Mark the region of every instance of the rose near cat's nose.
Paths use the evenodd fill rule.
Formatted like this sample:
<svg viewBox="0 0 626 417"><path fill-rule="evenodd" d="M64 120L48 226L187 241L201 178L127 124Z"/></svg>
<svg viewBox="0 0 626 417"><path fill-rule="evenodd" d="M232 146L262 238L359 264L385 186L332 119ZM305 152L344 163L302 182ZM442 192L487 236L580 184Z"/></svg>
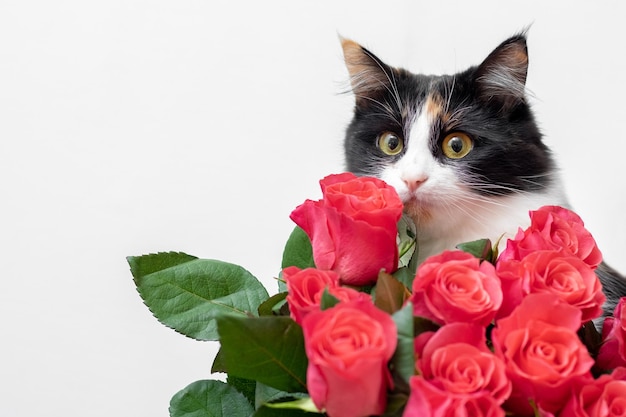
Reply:
<svg viewBox="0 0 626 417"><path fill-rule="evenodd" d="M403 181L411 193L417 190L428 178L429 177L421 177L419 178L403 178Z"/></svg>

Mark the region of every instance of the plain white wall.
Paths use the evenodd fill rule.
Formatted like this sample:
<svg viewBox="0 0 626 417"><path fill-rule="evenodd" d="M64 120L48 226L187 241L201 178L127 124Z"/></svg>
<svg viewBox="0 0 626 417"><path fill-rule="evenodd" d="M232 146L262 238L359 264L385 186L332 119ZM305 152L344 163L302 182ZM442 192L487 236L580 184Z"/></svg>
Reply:
<svg viewBox="0 0 626 417"><path fill-rule="evenodd" d="M208 377L217 344L194 342L157 323L136 292L124 256L171 250L242 264L274 291L283 245L293 226L287 215L306 198L318 198L318 178L342 170L341 140L351 114L352 97L341 93L347 85L337 33L363 43L389 63L424 72L452 72L480 62L498 43L529 24L530 70L528 84L545 138L558 155L572 203L596 237L608 261L626 273L626 187L624 183L624 64L623 2L377 1L258 2L194 0L20 1L0 1L0 257L2 265L0 299L0 416L166 416L170 397L190 382Z"/></svg>

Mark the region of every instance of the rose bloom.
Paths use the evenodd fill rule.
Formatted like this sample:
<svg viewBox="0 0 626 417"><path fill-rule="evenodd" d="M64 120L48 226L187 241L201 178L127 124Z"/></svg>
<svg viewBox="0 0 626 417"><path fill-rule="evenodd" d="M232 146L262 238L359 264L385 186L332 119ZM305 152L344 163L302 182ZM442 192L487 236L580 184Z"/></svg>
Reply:
<svg viewBox="0 0 626 417"><path fill-rule="evenodd" d="M372 298L368 294L357 291L351 288L343 287L339 286L339 278L338 274L332 271L324 271L313 268L300 269L294 266L283 268L283 278L287 284L288 293L286 300L289 306L290 315L295 322L301 324L304 317L310 312L319 310L323 293L327 289L329 293L340 301L348 301L356 299L370 300Z"/></svg>
<svg viewBox="0 0 626 417"><path fill-rule="evenodd" d="M439 255L432 256L424 261L418 269L413 284L413 294L411 300L414 306L414 314L431 320L439 324L458 322L471 322L486 326L491 322L502 303L502 294L500 282L495 272L493 265L488 262L482 262L472 255L462 251L445 251Z"/></svg>
<svg viewBox="0 0 626 417"><path fill-rule="evenodd" d="M559 415L559 417L595 417L599 416L616 417L626 415L626 368L617 368L611 375L602 375L597 379L584 386L573 396Z"/></svg>
<svg viewBox="0 0 626 417"><path fill-rule="evenodd" d="M576 332L581 326L581 311L551 294L545 293L529 294L516 309L507 317L497 321L497 326L492 333L492 340L496 355L504 360L508 377L513 382L513 391L504 408L519 416L534 416L533 412L528 401L533 400L547 415L561 409L569 397L571 391L577 386L589 382L592 378L590 370L594 362L586 348L579 339Z"/></svg>
<svg viewBox="0 0 626 417"><path fill-rule="evenodd" d="M316 201L307 200L290 214L291 219L306 232L312 243L314 261L318 268L337 272L340 276L342 283L353 285L366 285L375 283L379 272L383 269L390 273L396 271L398 262L397 233L397 224L402 215L403 205L394 188L375 178L359 177L348 173L327 176L320 181L323 195L322 200Z"/></svg>
<svg viewBox="0 0 626 417"><path fill-rule="evenodd" d="M320 301L324 289L338 287L339 275L332 271L324 271L313 268L302 269L292 266L283 269L283 279L285 280L288 291L286 299L289 306L290 314L294 321L301 324L303 317L310 312L319 309Z"/></svg>
<svg viewBox="0 0 626 417"><path fill-rule="evenodd" d="M393 386L388 364L395 350L397 341L397 332L395 324L391 316L375 307L371 301L356 300L347 302L341 302L329 309L309 313L302 322L306 353L309 361L307 371L307 388L312 400L318 409L325 409L329 417L363 417L383 414L387 400L387 390Z"/></svg>
<svg viewBox="0 0 626 417"><path fill-rule="evenodd" d="M500 260L509 259L521 260L529 254L539 250L560 250L578 257L591 267L595 269L602 261L602 255L589 231L585 228L582 219L575 213L560 206L545 206L530 212L531 224L526 230L519 230L514 240L508 240L506 248L500 256Z"/></svg>
<svg viewBox="0 0 626 417"><path fill-rule="evenodd" d="M504 363L491 352L486 345L485 328L474 324L466 323L452 323L444 326L436 331L416 354L419 359L417 365L421 375L432 384L446 392L466 395L483 392L487 392L498 404L502 404L511 392L511 384L506 375Z"/></svg>
<svg viewBox="0 0 626 417"><path fill-rule="evenodd" d="M582 321L586 322L602 315L602 306L606 299L602 289L601 283L594 271L585 263L577 257L558 251L547 250L530 253L520 261L512 260L502 260L497 263L496 271L501 280L504 300L497 317L504 317L510 314L515 307L521 303L523 297L532 293L550 293L582 311Z"/></svg>
<svg viewBox="0 0 626 417"><path fill-rule="evenodd" d="M615 309L613 317L607 317L604 321L602 331L602 335L603 343L600 348L597 359L597 365L604 369L612 369L621 366L626 366L626 297L622 297Z"/></svg>
<svg viewBox="0 0 626 417"><path fill-rule="evenodd" d="M487 391L482 391L478 393L466 394L455 394L439 388L427 381L421 376L413 376L410 380L410 395L402 417L504 417L505 413L496 400Z"/></svg>

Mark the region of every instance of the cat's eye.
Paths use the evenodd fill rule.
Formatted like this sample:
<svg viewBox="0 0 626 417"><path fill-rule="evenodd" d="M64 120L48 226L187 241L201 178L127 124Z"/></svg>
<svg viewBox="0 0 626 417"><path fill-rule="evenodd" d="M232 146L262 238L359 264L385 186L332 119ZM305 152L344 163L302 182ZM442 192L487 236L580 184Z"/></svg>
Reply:
<svg viewBox="0 0 626 417"><path fill-rule="evenodd" d="M382 132L378 137L377 143L380 150L387 155L393 156L399 154L403 149L404 145L403 140L399 136L392 132Z"/></svg>
<svg viewBox="0 0 626 417"><path fill-rule="evenodd" d="M452 159L459 159L465 157L473 148L473 142L471 138L466 134L462 132L455 132L447 135L444 139L442 145L442 149L445 156Z"/></svg>

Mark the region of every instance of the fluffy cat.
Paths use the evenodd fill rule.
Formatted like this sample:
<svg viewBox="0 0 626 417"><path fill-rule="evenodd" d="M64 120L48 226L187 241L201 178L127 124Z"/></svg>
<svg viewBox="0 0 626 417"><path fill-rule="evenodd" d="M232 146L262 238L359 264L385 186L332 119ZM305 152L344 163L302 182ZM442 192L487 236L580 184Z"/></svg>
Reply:
<svg viewBox="0 0 626 417"><path fill-rule="evenodd" d="M544 205L569 206L552 154L544 143L525 95L525 85L528 67L526 38L523 33L505 40L479 65L453 75L422 75L389 66L354 41L342 39L343 52L356 102L352 121L347 129L344 145L347 169L355 174L378 177L393 186L404 201L406 212L417 224L420 261L462 242L485 238L495 241L504 234L501 244L515 235L519 227L526 227L529 223L528 212ZM605 264L597 270L609 299L605 308L607 314L611 312L619 297L626 295L626 281Z"/></svg>

